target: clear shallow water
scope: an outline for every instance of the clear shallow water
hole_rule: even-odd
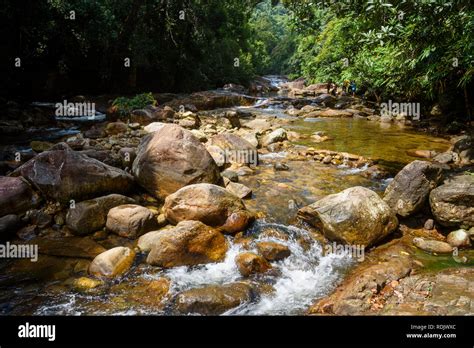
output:
[[[321,245],[309,236],[306,230],[280,224],[270,224],[259,220],[246,234],[256,236],[255,241],[274,241],[288,246],[292,254],[286,259],[272,263],[273,273],[260,277],[260,281],[272,287],[273,291],[263,294],[253,301],[241,305],[228,311],[223,315],[289,315],[301,314],[316,299],[328,295],[354,261],[349,254],[332,254],[324,255]],[[127,300],[127,296],[112,287],[107,292],[96,295],[87,295],[75,293],[67,293],[56,296],[44,295],[48,300],[34,312],[38,315],[102,315],[106,314],[123,315],[132,315],[167,314],[167,310],[144,306]],[[210,285],[226,284],[243,280],[234,262],[235,257],[242,251],[257,251],[254,245],[246,250],[239,244],[234,244],[229,238],[230,248],[223,262],[193,267],[178,267],[163,271],[157,271],[151,268],[141,274],[137,274],[127,277],[148,281],[164,277],[171,281],[170,295],[174,295],[185,290]],[[267,228],[275,229],[288,236],[287,241],[259,234]],[[135,288],[132,281],[121,289],[127,292],[133,292]]]

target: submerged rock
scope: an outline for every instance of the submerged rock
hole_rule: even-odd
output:
[[[124,205],[120,205],[111,209],[107,214],[106,229],[123,237],[134,239],[149,231],[156,229],[158,226],[156,218],[152,211],[142,206],[131,204]]]
[[[64,143],[56,144],[50,151],[43,152],[27,162],[13,172],[14,176],[23,176],[36,187],[48,198],[64,203],[68,203],[72,200],[80,200],[92,198],[102,194],[113,193],[124,193],[129,191],[133,186],[133,177],[124,171],[108,165],[72,150]]]
[[[136,202],[131,198],[117,194],[113,194],[80,202],[76,204],[68,210],[66,217],[66,223],[69,228],[74,231],[75,234],[84,235],[93,233],[105,227],[107,214],[109,210],[117,206],[125,204],[130,204]]]
[[[204,286],[204,287],[187,290],[177,295],[176,300],[176,310],[181,313],[186,314],[219,315],[246,302],[252,301],[253,295],[253,291],[251,286],[245,283],[230,283],[232,284]]]
[[[227,242],[224,236],[217,230],[198,221],[182,221],[175,228],[160,231],[147,241],[151,247],[151,251],[147,258],[147,263],[153,265],[167,268],[186,265],[193,265],[217,262],[223,260],[228,248]],[[141,245],[144,244],[142,239]]]
[[[429,198],[432,213],[437,221],[441,224],[445,226],[464,227],[469,228],[474,226],[474,175],[464,174],[448,180],[442,185],[431,191]]]
[[[240,272],[245,278],[253,274],[260,273],[264,273],[273,267],[270,264],[266,259],[261,256],[254,253],[249,252],[245,252],[240,254],[236,256],[235,261]]]
[[[89,268],[89,273],[96,276],[115,277],[123,274],[127,272],[130,268],[133,263],[135,257],[135,253],[132,249],[125,247],[115,247],[104,252],[95,257],[91,264]]]
[[[331,240],[335,240],[348,244],[358,244],[367,247],[372,245],[388,235],[395,230],[398,224],[398,220],[390,208],[375,192],[363,187],[353,187],[336,194],[329,195],[318,201],[310,205],[299,210],[298,216],[313,226],[321,230],[324,235]]]
[[[392,209],[396,213],[401,216],[405,217],[420,210],[427,201],[430,191],[436,187],[442,178],[442,168],[425,161],[413,161],[402,169],[389,184],[385,191],[384,200]]]
[[[244,230],[248,223],[252,221],[253,215],[247,211],[245,206],[240,199],[223,188],[212,184],[197,184],[184,187],[166,198],[163,209],[167,220],[174,224],[186,220],[195,220],[200,221],[209,226],[218,227],[223,231],[229,233],[236,233]]]
[[[188,131],[176,125],[169,124],[143,138],[137,152],[137,156],[133,164],[133,173],[139,184],[156,197],[162,199],[187,185],[204,182],[211,183],[216,183],[219,179],[219,170],[214,160],[206,149],[197,138]]]
[[[243,184],[235,183],[231,181],[226,185],[226,190],[233,194],[234,195],[242,199],[251,196],[252,192],[252,190]]]

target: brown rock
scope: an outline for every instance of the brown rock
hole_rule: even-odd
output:
[[[273,242],[257,242],[257,248],[259,252],[266,260],[270,261],[274,261],[281,260],[291,255],[291,252],[287,246],[279,243]]]
[[[158,227],[155,215],[148,209],[139,205],[129,204],[121,205],[110,209],[107,215],[106,228],[110,231],[124,237],[133,239],[138,237],[145,233],[155,229]]]
[[[135,256],[134,251],[129,248],[125,247],[115,247],[104,252],[95,257],[91,264],[89,268],[89,273],[96,276],[113,277],[121,275],[127,272],[130,268],[133,263]]]
[[[245,252],[240,254],[236,256],[235,261],[240,272],[245,278],[253,274],[259,273],[263,273],[267,271],[272,268],[270,264],[263,257],[253,253],[249,252]]]
[[[21,177],[12,177],[0,176],[0,217],[5,215],[22,213],[38,205],[40,198],[32,189],[25,179]]]
[[[153,265],[167,268],[186,265],[195,265],[222,261],[228,248],[225,237],[218,231],[198,221],[181,221],[175,228],[163,231],[158,235],[154,237],[151,251],[147,258],[147,263]]]

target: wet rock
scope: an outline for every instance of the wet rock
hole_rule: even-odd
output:
[[[176,125],[166,125],[159,130],[143,138],[137,152],[137,156],[133,164],[133,173],[140,185],[157,198],[163,198],[185,186],[194,183],[215,183],[220,179],[218,167],[209,153],[199,140],[188,131]]]
[[[226,190],[233,194],[234,195],[242,199],[247,198],[252,195],[252,190],[243,184],[235,183],[231,181],[226,186]]]
[[[119,276],[127,272],[130,268],[133,263],[135,257],[135,253],[132,249],[125,247],[115,247],[104,252],[95,257],[91,264],[89,268],[89,273],[96,276],[111,277],[109,278]]]
[[[120,205],[110,209],[107,215],[106,226],[107,230],[126,238],[134,239],[145,233],[153,230],[158,227],[155,215],[148,209],[139,205],[129,204],[124,205]]]
[[[29,244],[34,244],[38,245],[38,250],[40,254],[55,256],[85,258],[92,259],[106,250],[104,248],[90,238],[74,237],[38,237],[29,241]]]
[[[385,237],[395,230],[398,224],[397,218],[386,203],[374,192],[364,187],[353,187],[336,194],[329,195],[318,201],[306,207],[302,208],[298,211],[298,216],[311,225],[319,229],[328,239],[342,242],[346,244],[356,244],[368,247]]]
[[[266,147],[267,146],[274,143],[281,142],[285,140],[287,140],[287,135],[286,130],[282,128],[278,128],[267,135],[263,138],[262,142],[262,146]]]
[[[250,302],[253,297],[252,287],[250,285],[243,283],[230,283],[232,284],[204,286],[206,287],[192,289],[185,291],[177,295],[176,300],[176,308],[178,312],[185,314],[219,315],[246,302]]]
[[[76,234],[81,235],[85,235],[93,233],[105,227],[109,210],[119,205],[136,203],[133,199],[119,194],[113,194],[88,200],[77,203],[68,210],[66,217],[66,225]]]
[[[442,178],[442,169],[428,162],[422,161],[413,161],[402,169],[389,184],[385,191],[384,200],[391,208],[397,214],[404,217],[408,216],[420,210],[427,201],[430,191],[436,187]]]
[[[463,165],[473,163],[474,159],[474,151],[473,140],[472,136],[468,135],[464,135],[462,136],[456,137],[452,139],[453,146],[452,144],[451,150],[457,154],[459,163]]]
[[[112,122],[107,124],[105,128],[105,133],[108,135],[115,135],[123,133],[126,133],[128,129],[128,126],[124,123],[119,121],[117,122]]]
[[[444,226],[465,227],[469,228],[474,226],[474,175],[465,174],[454,177],[448,180],[442,185],[431,191],[429,198],[432,213],[437,221]]]
[[[40,198],[33,190],[26,180],[21,177],[10,177],[0,176],[0,216],[12,214],[20,214],[38,205]]]
[[[21,221],[19,217],[18,216],[13,214],[9,214],[2,217],[0,217],[0,240],[4,240],[9,238],[21,225]]]
[[[266,260],[270,261],[274,261],[281,260],[291,255],[291,252],[287,246],[279,243],[273,242],[259,242],[256,244],[259,252]]]
[[[147,258],[147,263],[153,265],[167,268],[188,265],[193,265],[217,262],[223,260],[228,248],[225,237],[217,230],[198,221],[181,221],[177,226],[171,229],[161,231],[157,234],[153,235],[147,242],[151,244],[151,250]],[[142,239],[142,247],[144,243]]]
[[[254,253],[249,252],[245,252],[240,254],[236,256],[235,261],[240,273],[245,277],[247,277],[253,274],[261,273],[265,273],[267,271],[272,268],[270,264],[266,259],[261,256]]]
[[[461,230],[454,231],[448,234],[447,239],[447,243],[451,245],[453,247],[468,247],[471,245],[469,233],[465,230],[463,229],[459,229]]]
[[[14,171],[12,175],[17,176],[23,176],[43,193],[48,198],[64,203],[68,203],[72,200],[81,200],[95,197],[99,195],[110,193],[123,193],[129,191],[133,186],[133,177],[122,170],[108,165],[72,150],[64,143],[56,144],[52,150],[41,153]]]
[[[417,237],[413,239],[413,244],[419,248],[425,251],[434,253],[447,254],[452,253],[453,249],[451,245],[445,242],[434,240],[430,240],[419,237]]]
[[[75,290],[81,292],[87,292],[96,288],[103,285],[104,283],[103,281],[86,277],[81,277],[74,280],[72,285]]]
[[[200,221],[209,226],[218,227],[223,231],[229,233],[236,233],[244,230],[253,217],[246,209],[244,204],[240,199],[223,188],[212,184],[197,184],[184,187],[166,198],[163,209],[167,220],[174,224],[186,220],[195,220]]]

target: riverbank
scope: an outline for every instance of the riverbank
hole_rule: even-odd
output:
[[[1,204],[1,235],[12,242],[39,245],[39,260],[2,260],[0,309],[3,314],[282,314],[322,313],[348,314],[397,314],[396,306],[384,313],[385,303],[396,303],[396,282],[405,289],[417,273],[426,270],[433,289],[450,287],[442,275],[454,267],[469,284],[473,257],[471,243],[473,222],[472,139],[467,135],[449,140],[412,131],[409,117],[384,120],[357,99],[330,96],[320,91],[311,96],[293,96],[279,88],[282,82],[255,89],[262,97],[243,95],[240,86],[226,86],[225,90],[182,96],[121,116],[108,111],[110,121],[82,126],[77,134],[56,140],[30,143],[29,156],[7,161],[2,179]],[[359,297],[373,304],[363,312],[338,310],[343,302],[357,295],[359,283],[353,282],[369,270],[381,278],[361,285],[371,293]],[[362,246],[365,259],[357,260],[349,253],[328,253],[325,247],[334,241]],[[381,308],[381,291],[389,285],[395,289]],[[445,314],[473,314],[469,305]],[[470,298],[464,289],[457,298]],[[448,234],[459,229],[465,230],[452,237]],[[357,229],[348,231],[346,227],[357,223]],[[323,216],[330,207],[334,215]],[[406,166],[420,156],[423,160]],[[455,256],[453,242],[460,251]]]

